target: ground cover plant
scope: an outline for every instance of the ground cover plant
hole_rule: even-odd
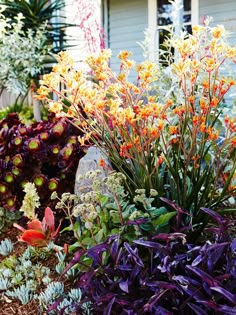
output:
[[[186,235],[182,233],[163,233],[154,235],[147,240],[143,239],[137,239],[130,243],[120,241],[119,235],[110,236],[107,241],[88,249],[85,254],[82,250],[77,252],[73,259],[64,270],[65,272],[75,265],[81,270],[74,286],[81,289],[81,297],[79,301],[71,304],[77,310],[77,314],[81,314],[84,303],[86,301],[92,314],[166,314],[195,314],[199,315],[212,314],[236,314],[235,285],[235,240],[230,234],[230,230],[235,222],[223,217],[209,209],[204,208],[203,211],[213,218],[216,224],[209,229],[213,234],[212,240],[204,242],[199,246],[186,242]],[[55,314],[58,306],[58,300],[49,307],[49,314]],[[86,268],[83,262],[83,254],[91,259],[92,263]]]
[[[235,193],[235,170],[236,166],[235,143],[235,117],[222,116],[221,103],[226,94],[235,83],[233,79],[222,74],[221,69],[225,63],[235,62],[236,49],[225,42],[223,25],[212,28],[208,26],[194,26],[192,35],[183,34],[178,40],[173,40],[172,44],[178,58],[171,66],[170,79],[180,87],[166,98],[155,93],[155,86],[160,79],[158,65],[147,60],[137,66],[137,82],[131,83],[128,79],[129,72],[134,64],[128,52],[121,51],[119,55],[121,62],[120,73],[116,75],[109,67],[110,51],[104,50],[96,56],[91,56],[86,60],[92,71],[92,77],[87,75],[73,67],[73,61],[67,52],[58,54],[58,63],[50,74],[43,77],[38,98],[47,102],[50,110],[59,116],[76,117],[79,127],[91,141],[100,147],[108,157],[115,168],[126,176],[127,188],[134,196],[134,190],[142,188],[148,191],[156,189],[159,195],[174,201],[191,215],[187,219],[187,225],[192,219],[195,224],[200,224],[205,215],[200,212],[200,207],[210,207],[215,209],[220,206]],[[51,100],[50,95],[51,90],[57,95],[57,100]],[[57,88],[60,81],[66,86],[62,91]]]

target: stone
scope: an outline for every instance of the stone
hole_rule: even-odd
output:
[[[83,158],[80,159],[77,170],[76,174],[74,192],[76,195],[80,195],[87,192],[91,190],[91,180],[85,178],[81,179],[81,177],[84,177],[88,172],[93,171],[100,170],[101,174],[99,174],[99,179],[103,180],[109,173],[111,169],[111,166],[109,161],[107,158],[98,147],[93,146],[88,149],[88,150],[86,154]],[[100,160],[102,159],[105,163],[106,167],[104,169],[103,167],[99,165]]]

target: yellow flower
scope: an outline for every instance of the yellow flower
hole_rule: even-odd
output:
[[[51,103],[50,101],[48,105],[49,107],[49,111],[54,113],[57,114],[58,114],[62,111],[63,107],[61,103],[53,101],[51,101]]]
[[[204,67],[207,72],[211,72],[216,69],[218,65],[214,59],[212,58],[207,58],[204,63]]]
[[[212,29],[212,35],[214,38],[218,40],[219,39],[225,34],[225,29],[223,25],[218,25]]]
[[[133,53],[123,50],[122,51],[121,50],[117,56],[119,59],[123,60],[127,60],[132,54]]]
[[[204,27],[199,25],[196,25],[192,26],[192,32],[194,36],[199,35],[204,29]]]

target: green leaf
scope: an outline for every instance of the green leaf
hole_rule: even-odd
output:
[[[110,215],[113,223],[118,224],[116,223],[120,223],[120,217],[118,211],[110,211]]]
[[[110,203],[106,205],[107,210],[108,209],[111,209],[118,210],[117,206],[115,202],[111,203]]]
[[[151,231],[152,229],[152,224],[150,223],[142,223],[144,224],[140,224],[140,228],[145,231]]]
[[[101,231],[100,229],[96,235],[95,234],[95,239],[97,243],[100,243],[102,241],[103,237],[104,235],[105,237],[104,232],[101,228]]]
[[[154,217],[159,216],[165,214],[167,211],[168,210],[164,207],[159,207],[161,208],[153,208],[149,210],[149,211],[151,215],[152,216]]]
[[[62,231],[61,229],[60,233],[62,233],[66,231],[71,231],[74,229],[70,226],[65,227]]]
[[[102,196],[101,196],[99,200],[101,204],[102,209],[104,207],[105,207],[108,202],[110,198],[109,196],[104,195]]]
[[[119,229],[117,228],[115,228],[111,230],[111,234],[119,234]]]
[[[177,214],[176,213],[175,211],[173,212],[169,212],[165,214],[162,214],[160,217],[153,221],[154,226],[155,225],[159,225],[157,226],[168,224],[170,219]]]
[[[82,239],[81,243],[84,245],[94,245],[94,242],[92,238],[90,237],[84,237],[86,238]]]

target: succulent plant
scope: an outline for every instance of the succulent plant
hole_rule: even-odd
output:
[[[6,231],[8,227],[12,225],[18,218],[19,220],[20,215],[19,211],[15,211],[13,212],[6,209],[0,206],[0,233],[2,233]],[[8,197],[5,202],[9,204],[10,204],[11,200],[12,200],[13,203],[15,198],[13,195],[12,197]]]
[[[7,239],[2,240],[0,244],[0,255],[4,256],[8,256],[13,250],[13,244],[11,240],[6,238]]]
[[[49,115],[48,120],[46,120],[28,125],[22,123],[16,113],[10,113],[6,118],[0,121],[0,205],[12,211],[20,208],[24,194],[22,190],[24,186],[28,181],[32,182],[36,185],[40,198],[41,206],[49,206],[50,194],[54,191],[62,193],[64,190],[72,192],[74,188],[74,182],[76,170],[79,159],[83,156],[83,152],[80,147],[77,137],[80,133],[73,125],[67,123],[64,118],[56,118],[53,114]]]

